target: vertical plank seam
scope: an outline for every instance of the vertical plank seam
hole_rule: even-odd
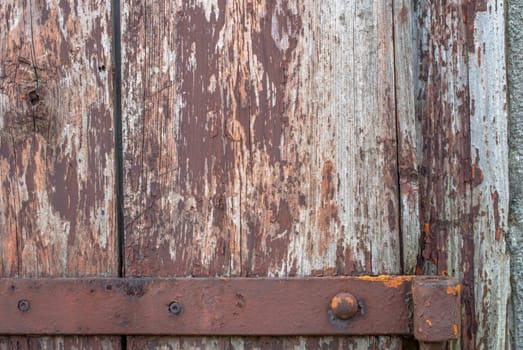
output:
[[[394,87],[393,91],[394,101],[394,109],[396,145],[396,153],[397,197],[398,203],[397,207],[398,219],[399,254],[400,262],[400,274],[403,274],[405,270],[403,246],[404,244],[402,223],[403,221],[401,204],[400,161],[400,149],[399,138],[400,138],[398,105],[397,94],[397,71],[396,67],[397,63],[396,49],[396,20],[395,5],[397,0],[392,0],[391,6],[392,14],[392,31],[393,63],[393,77]]]
[[[121,39],[120,16],[120,0],[111,0],[112,12],[113,50],[112,57],[113,68],[112,72],[113,76],[113,119],[115,134],[115,164],[116,218],[116,232],[118,261],[117,263],[118,277],[125,277],[124,254],[124,243],[123,200],[123,165],[122,126],[121,78]]]
[[[114,131],[115,165],[115,191],[116,223],[115,225],[116,229],[117,263],[117,269],[118,277],[125,277],[124,253],[125,245],[123,210],[123,154],[122,131],[122,109],[121,86],[122,82],[121,63],[121,34],[120,11],[120,0],[111,0],[112,43],[112,63],[113,67],[112,71],[113,83],[113,117]],[[120,336],[120,350],[127,350],[127,336]]]

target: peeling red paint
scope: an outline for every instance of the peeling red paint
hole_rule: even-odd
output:
[[[319,228],[323,231],[326,236],[323,237],[328,237],[328,233],[330,229],[331,220],[336,222],[338,219],[338,211],[335,199],[335,188],[334,180],[336,175],[333,163],[328,159],[324,164],[322,170],[322,175],[321,190],[319,214]]]
[[[420,7],[420,20],[425,29],[426,41],[421,47],[420,78],[423,85],[421,89],[421,125],[423,145],[420,186],[420,216],[421,224],[424,228],[420,240],[421,254],[418,260],[417,272],[454,275],[453,267],[447,264],[449,250],[457,248],[449,245],[449,238],[457,236],[462,240],[461,260],[458,264],[463,268],[463,291],[462,298],[465,308],[462,339],[465,348],[474,348],[476,327],[474,297],[474,257],[475,245],[472,227],[477,213],[469,209],[471,189],[482,183],[483,175],[478,163],[479,159],[477,155],[473,165],[471,154],[470,120],[472,113],[468,85],[456,83],[467,80],[467,71],[459,68],[465,67],[469,50],[475,51],[473,38],[474,32],[473,23],[476,11],[481,8],[481,2],[467,1],[464,6],[426,2]],[[452,57],[452,61],[444,62],[441,57]]]
[[[493,203],[494,218],[495,224],[495,237],[496,241],[499,241],[501,237],[500,217],[499,212],[499,196],[497,191],[491,192],[491,196]]]
[[[475,20],[478,13],[487,11],[487,0],[465,0],[463,6],[464,18],[464,22],[466,26],[466,42],[469,52],[476,52],[474,37],[475,33]]]

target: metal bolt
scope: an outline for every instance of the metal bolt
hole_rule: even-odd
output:
[[[183,310],[183,308],[181,304],[177,302],[171,302],[169,305],[168,310],[169,308],[169,312],[175,315],[180,315]]]
[[[30,302],[28,300],[22,299],[23,300],[19,300],[18,305],[18,309],[23,312],[26,312],[30,310]]]
[[[339,319],[343,320],[347,320],[353,317],[358,313],[359,309],[358,301],[352,294],[348,293],[340,293],[332,298],[330,306],[332,311],[333,316]]]

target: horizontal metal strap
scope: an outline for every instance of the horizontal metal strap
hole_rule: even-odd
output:
[[[277,336],[300,335],[405,335],[414,334],[414,304],[418,317],[416,322],[427,326],[419,329],[426,342],[431,340],[431,329],[438,330],[438,341],[447,334],[450,339],[459,336],[459,283],[454,279],[405,276],[373,276],[274,279],[268,278],[183,278],[179,279],[133,278],[0,279],[0,334],[27,334],[50,335],[54,334],[103,335],[270,335]],[[423,296],[415,306],[412,295],[414,281],[433,281],[422,285]],[[423,310],[446,309],[444,321],[430,316]],[[433,289],[437,298],[429,298]]]

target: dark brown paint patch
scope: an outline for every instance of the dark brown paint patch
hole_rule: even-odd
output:
[[[475,21],[476,17],[479,12],[483,12],[488,11],[487,0],[466,0],[463,5],[464,9],[464,20],[466,27],[466,42],[469,53],[474,53],[476,50],[474,43],[475,43],[474,37],[475,33]]]
[[[137,134],[144,142],[137,143],[138,149],[125,155],[132,193],[138,193],[140,199],[134,204],[129,204],[126,210],[133,215],[126,217],[126,270],[128,275],[201,276],[226,274],[229,269],[230,259],[227,202],[229,194],[228,187],[234,176],[234,164],[230,161],[226,126],[231,113],[226,84],[216,82],[220,77],[220,56],[217,50],[219,35],[224,23],[225,1],[219,1],[220,19],[211,14],[210,22],[206,20],[204,10],[188,2],[182,3],[172,18],[167,4],[143,4],[131,7],[133,11],[127,19],[130,28],[124,39],[139,41],[138,47],[149,47],[148,65],[142,62],[129,64],[141,65],[141,72],[145,77],[142,87],[144,112],[140,121],[143,125],[143,131]],[[166,44],[176,51],[176,77],[172,82],[167,75],[155,73],[150,67],[154,64],[161,66],[166,64],[163,50]],[[214,248],[206,247],[195,239],[205,233],[216,238]],[[162,204],[166,194],[175,192],[180,198],[167,205]],[[207,267],[199,261],[201,254],[214,257]],[[124,78],[132,81],[135,73],[124,68]],[[132,60],[139,52],[129,46],[128,59]],[[150,173],[156,174],[148,185]],[[173,133],[174,122],[179,130]],[[172,103],[179,100],[180,106]],[[176,241],[172,247],[172,238]]]
[[[321,192],[320,196],[319,219],[318,226],[323,233],[325,237],[329,237],[330,228],[331,221],[338,222],[338,210],[335,198],[336,188],[336,174],[334,164],[329,159],[324,164],[322,170]]]

